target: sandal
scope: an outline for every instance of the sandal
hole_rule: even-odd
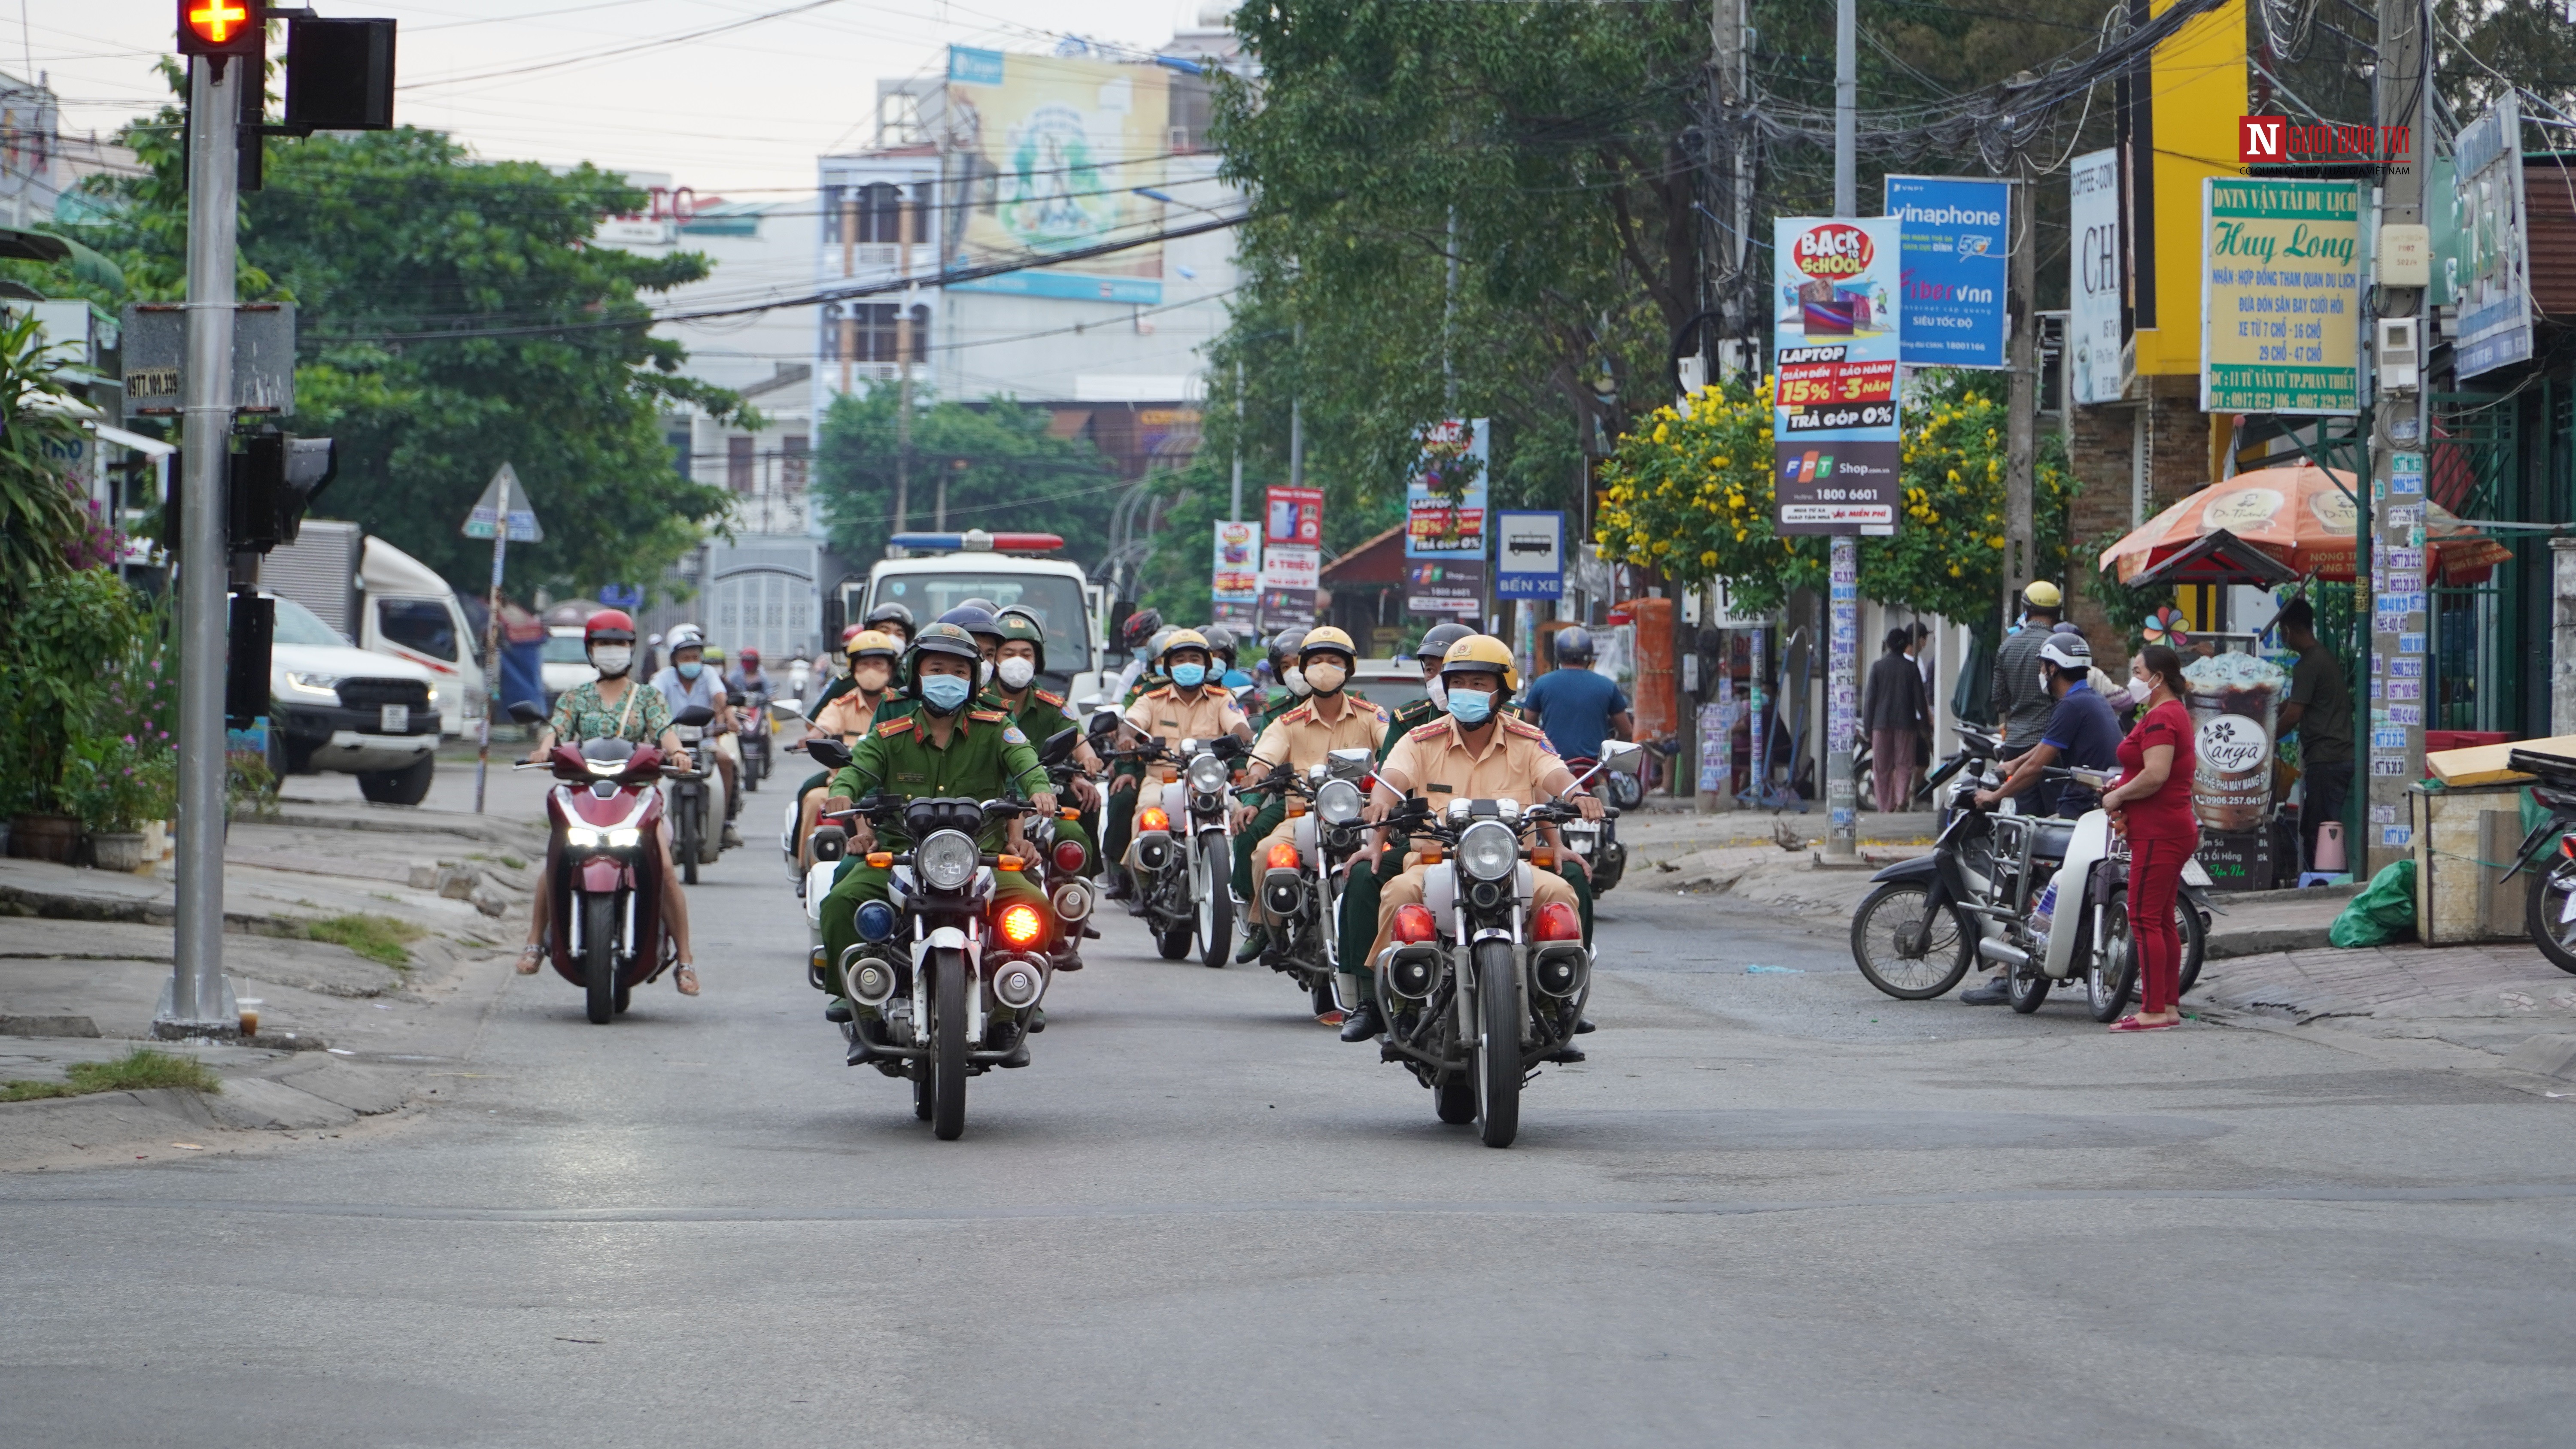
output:
[[[700,995],[700,988],[697,976],[692,965],[686,962],[681,962],[674,968],[674,977],[675,985],[682,996],[693,997]]]
[[[2111,1024],[2107,1029],[2114,1032],[2139,1032],[2167,1029],[2180,1025],[2179,1019],[2167,1021],[2145,1021],[2140,1015],[2132,1014]]]
[[[516,962],[515,971],[518,975],[537,975],[542,966],[545,952],[542,945],[533,943],[524,947]]]

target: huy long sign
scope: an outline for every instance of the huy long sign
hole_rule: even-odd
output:
[[[2315,415],[2357,412],[2361,283],[2359,194],[2355,183],[2211,177],[2204,180],[2203,328],[2200,406],[2204,412],[2262,412]]]

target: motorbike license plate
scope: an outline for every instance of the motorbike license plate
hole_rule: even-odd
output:
[[[386,733],[403,733],[409,730],[409,706],[402,704],[386,704],[380,707],[380,729]]]

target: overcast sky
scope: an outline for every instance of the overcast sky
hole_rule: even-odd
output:
[[[1044,52],[1067,33],[1143,48],[1159,46],[1197,14],[1200,0],[555,0],[305,0],[324,16],[391,16],[399,20],[397,121],[453,132],[483,157],[577,162],[669,174],[698,193],[750,200],[813,188],[816,156],[869,142],[875,81],[933,71],[952,42]],[[0,2],[0,69],[49,74],[67,132],[107,131],[167,95],[153,64],[174,45],[172,0],[13,0]],[[728,24],[738,28],[700,38],[679,38]]]

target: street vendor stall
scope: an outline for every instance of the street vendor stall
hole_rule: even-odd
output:
[[[2162,511],[2101,554],[2097,565],[2129,587],[2241,584],[2270,589],[2301,579],[2350,584],[2355,579],[2357,487],[2352,475],[2307,464],[2247,472],[2199,490]],[[2260,655],[2250,634],[2222,638],[2186,666],[2199,762],[2194,784],[2194,805],[2204,827],[2201,860],[2222,888],[2264,889],[2297,875],[2296,847],[2275,826],[2278,712],[2290,675]],[[2426,502],[2426,539],[2435,566],[2446,580],[2473,578],[2511,555],[2436,504]],[[2188,658],[2210,635],[2174,640]]]

